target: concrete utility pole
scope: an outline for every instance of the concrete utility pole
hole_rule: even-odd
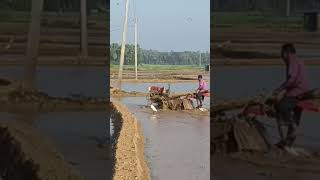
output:
[[[40,29],[41,15],[43,7],[43,0],[32,0],[31,21],[29,25],[27,48],[25,66],[25,80],[24,84],[25,88],[32,90],[35,90],[35,86],[36,70],[38,54],[39,49],[40,33]]]
[[[291,5],[290,4],[290,0],[287,0],[286,7],[286,16],[289,17],[290,15],[290,9]]]
[[[121,48],[120,63],[118,77],[118,87],[121,91],[122,72],[123,70],[124,58],[125,52],[126,38],[127,28],[128,14],[129,4],[129,0],[126,0],[125,13],[124,21],[123,25],[122,42]]]
[[[201,51],[199,51],[200,55],[199,60],[199,67],[201,67]]]
[[[137,70],[138,72],[137,68],[138,70],[137,65],[137,21],[138,21],[136,17],[135,19],[135,76],[136,80],[138,79]]]
[[[81,8],[80,6],[81,25],[81,33],[80,38],[81,44],[80,42],[81,56],[81,60],[83,60],[87,59],[88,53],[88,47],[87,30],[87,0],[79,0],[81,1],[80,4]]]

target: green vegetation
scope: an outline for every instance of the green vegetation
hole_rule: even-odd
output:
[[[44,3],[44,9],[45,11],[58,12],[74,12],[79,11],[80,7],[80,1],[78,0],[45,0]],[[31,0],[1,0],[0,3],[0,9],[3,10],[7,10],[26,11],[30,11],[31,7]],[[103,0],[88,0],[87,3],[88,12],[102,13],[106,13],[109,8],[109,1]]]
[[[200,53],[198,52],[187,51],[183,52],[161,52],[154,50],[147,50],[143,49],[138,46],[138,61],[139,65],[142,64],[146,64],[169,65],[191,65],[195,66],[199,65],[200,55]],[[121,47],[120,45],[116,43],[112,43],[110,47],[110,58],[111,64],[119,64]],[[124,64],[127,65],[133,65],[134,63],[134,45],[128,44],[126,46],[125,59]],[[201,64],[204,65],[209,64],[209,56],[210,56],[208,52],[201,54]]]
[[[42,27],[58,27],[62,28],[79,29],[80,27],[80,17],[78,12],[66,13],[60,14],[62,13],[52,12],[44,12],[43,15],[41,22]],[[30,13],[25,11],[16,11],[2,10],[4,11],[0,11],[0,22],[21,23],[28,23],[30,19]],[[109,20],[109,16],[106,12],[102,14],[92,14],[88,16],[88,28],[93,29],[101,29],[101,27],[106,28],[107,28],[107,24]]]
[[[256,12],[216,12],[211,14],[211,22],[214,28],[215,27],[233,27],[244,26],[260,28],[289,28],[297,30],[297,29],[301,29],[303,26],[303,17],[301,16],[283,17],[284,16],[267,15],[262,13]]]
[[[204,67],[195,66],[189,65],[163,65],[145,64],[139,64],[138,69],[140,71],[148,71],[153,70],[157,71],[166,70],[190,70],[199,69],[203,69]],[[124,65],[124,70],[135,70],[135,69],[134,65]],[[111,64],[110,68],[113,69],[119,69],[119,65]]]
[[[80,18],[79,14],[80,8],[80,0],[50,0],[52,1],[46,0],[44,2],[44,10],[41,22],[42,27],[54,27],[71,28],[76,29],[80,28]],[[31,0],[4,0],[0,2],[0,22],[21,23],[28,23],[30,19],[30,12]],[[104,0],[89,0],[88,3],[88,28],[93,29],[101,29],[101,27],[107,27],[109,19],[109,3]]]

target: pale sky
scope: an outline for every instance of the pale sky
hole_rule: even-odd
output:
[[[129,10],[128,26],[127,43],[134,43],[134,22],[133,24],[134,14],[138,17],[138,44],[145,49],[152,49],[160,51],[209,51],[210,47],[210,0],[129,0],[130,7]],[[121,43],[122,30],[125,11],[125,0],[111,0],[111,19],[110,17],[111,42]]]

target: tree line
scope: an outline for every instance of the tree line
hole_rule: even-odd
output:
[[[286,0],[215,0],[211,1],[211,10],[214,11],[270,11],[274,13],[281,14],[285,14],[285,13],[287,6],[288,1]],[[311,10],[320,9],[320,0],[290,0],[290,5],[289,5],[292,12],[306,11]]]
[[[80,0],[44,0],[44,11],[63,12],[78,12],[80,8]],[[30,11],[31,7],[31,1],[33,0],[1,0],[0,4],[0,8],[21,11]],[[87,0],[87,6],[88,12],[93,9],[98,11],[99,12],[107,12],[106,9],[109,9],[110,5],[110,0]]]
[[[200,59],[200,53],[198,52],[191,51],[177,52],[172,51],[168,52],[162,52],[155,50],[150,50],[142,49],[138,44],[137,48],[138,60],[138,64],[148,64],[171,65],[199,65]],[[117,43],[112,43],[110,46],[110,58],[111,64],[119,64],[120,58],[121,45]],[[126,47],[124,64],[127,65],[134,65],[134,56],[135,46],[131,44],[127,44]],[[209,64],[209,59],[210,55],[209,52],[201,52],[201,61],[201,65],[205,65]]]

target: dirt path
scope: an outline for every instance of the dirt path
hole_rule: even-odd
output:
[[[114,180],[129,180],[133,179],[144,180],[149,180],[150,178],[149,169],[146,163],[144,156],[144,140],[140,125],[138,122],[125,106],[118,102],[113,101],[112,105],[114,109],[114,113],[117,119],[121,121],[122,125],[118,138],[116,146],[115,154],[116,162],[115,167]]]

